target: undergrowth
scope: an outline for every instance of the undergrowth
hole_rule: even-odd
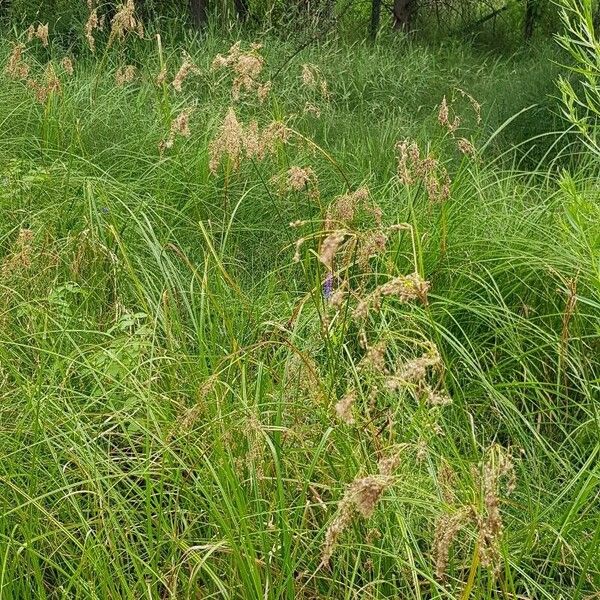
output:
[[[404,41],[395,48],[325,42],[293,57],[294,45],[273,37],[259,45],[208,38],[179,47],[163,43],[128,12],[103,35],[87,22],[94,49],[65,49],[37,28],[2,48],[0,164],[0,366],[2,427],[0,431],[0,597],[9,598],[591,598],[600,591],[598,434],[600,258],[597,164],[560,120],[557,99],[530,97],[539,79],[550,91],[559,68],[527,56],[483,62],[460,45],[428,50]]]

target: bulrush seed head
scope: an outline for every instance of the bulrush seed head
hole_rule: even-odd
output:
[[[184,51],[183,56],[182,63],[172,83],[172,85],[176,91],[181,92],[183,82],[192,74],[199,74],[199,70],[194,63],[188,53]],[[166,77],[166,70],[163,77]]]
[[[335,411],[339,419],[348,424],[354,424],[354,418],[352,413],[352,409],[357,398],[357,394],[355,389],[351,389],[335,404]]]
[[[63,70],[67,75],[72,76],[74,72],[74,67],[73,62],[71,58],[67,56],[65,56],[61,61],[61,66]]]
[[[212,174],[216,173],[223,159],[229,159],[232,169],[237,171],[243,158],[261,160],[276,150],[277,144],[286,142],[288,137],[288,129],[283,123],[274,122],[263,129],[259,129],[258,125],[254,120],[245,126],[239,122],[233,108],[229,108],[218,134],[209,147],[209,168]]]
[[[24,80],[28,77],[30,70],[29,66],[22,57],[25,45],[21,43],[15,44],[4,69],[6,74],[13,79],[20,80]]]
[[[355,514],[367,519],[372,516],[379,501],[384,492],[393,484],[394,480],[393,474],[399,464],[399,457],[395,456],[388,459],[379,460],[379,474],[371,475],[361,478],[356,478],[347,488],[343,497],[339,503],[336,516],[327,530],[323,547],[321,559],[321,566],[328,566],[334,550],[341,535],[349,526]]]
[[[162,153],[165,149],[170,149],[174,144],[175,139],[179,136],[184,137],[190,137],[191,134],[189,126],[190,117],[195,110],[195,107],[188,107],[180,112],[171,123],[169,135],[166,140],[162,141],[159,145],[159,149]]]
[[[116,39],[123,41],[127,33],[134,32],[141,38],[144,34],[142,22],[135,17],[135,5],[134,0],[127,0],[124,4],[120,4],[117,8],[117,11],[111,22],[111,31],[109,37],[109,45]]]
[[[96,46],[95,42],[94,31],[101,28],[100,23],[98,17],[97,8],[93,8],[90,12],[88,19],[84,27],[84,33],[89,47],[92,52],[95,52]]]
[[[237,41],[229,50],[227,55],[218,54],[212,62],[212,68],[215,70],[226,68],[232,71],[234,75],[232,86],[232,96],[235,101],[239,101],[242,91],[248,93],[255,92],[261,103],[266,98],[271,88],[271,82],[260,83],[259,79],[263,70],[265,61],[260,52],[262,46],[259,44],[252,44],[249,51],[245,52],[241,51],[241,42]]]
[[[135,79],[136,75],[136,70],[135,66],[131,65],[127,65],[118,68],[115,75],[115,82],[118,87],[122,87],[128,83],[130,83]]]
[[[49,43],[49,35],[48,23],[44,24],[38,24],[36,28],[32,25],[28,28],[27,33],[27,41],[29,42],[35,38],[39,39],[44,47],[48,47]]]

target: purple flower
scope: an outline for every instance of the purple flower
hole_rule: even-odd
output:
[[[325,298],[325,299],[329,300],[331,297],[333,293],[333,276],[331,272],[330,272],[325,279],[323,285],[323,294]]]

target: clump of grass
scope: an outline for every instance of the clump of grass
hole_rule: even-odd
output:
[[[502,133],[510,138],[511,120],[498,130],[501,109],[467,85],[479,79],[472,57],[462,58],[461,81],[433,61],[429,49],[406,47],[407,87],[395,56],[379,47],[324,44],[278,72],[280,56],[292,47],[273,36],[261,47],[215,39],[175,48],[142,34],[132,1],[120,7],[102,53],[78,56],[74,71],[50,47],[41,64],[28,46],[2,47],[7,69],[0,83],[1,126],[0,319],[1,418],[0,596],[189,598],[199,595],[248,598],[443,597],[586,597],[599,589],[597,479],[598,312],[599,299],[596,172],[574,156],[559,175],[553,159],[527,172],[507,162]],[[50,68],[61,85],[38,104],[23,81],[43,81]],[[138,77],[130,85],[116,86],[114,73],[135,62]],[[510,60],[493,68],[528,79],[530,69]],[[101,18],[81,34],[96,39]],[[441,48],[440,61],[458,51]],[[497,96],[498,76],[486,97]]]

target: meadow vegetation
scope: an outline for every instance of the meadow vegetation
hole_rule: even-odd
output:
[[[370,44],[328,36],[298,51],[297,39],[270,32],[260,37],[236,30],[171,37],[138,17],[128,2],[100,32],[100,17],[88,21],[74,45],[41,26],[5,33],[0,44],[0,486],[0,598],[222,598],[591,599],[600,594],[600,414],[600,193],[593,99],[600,46],[588,22],[565,0],[571,25],[560,43],[542,40],[507,56],[464,43],[420,44],[399,34]],[[588,30],[587,47],[574,37]],[[576,73],[562,66],[580,60]]]

